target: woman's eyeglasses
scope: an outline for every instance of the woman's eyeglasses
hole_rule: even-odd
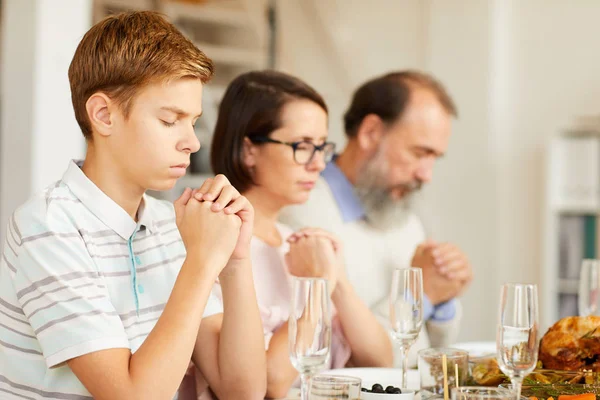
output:
[[[327,163],[332,160],[335,150],[335,143],[331,142],[326,142],[320,145],[315,144],[307,141],[293,142],[285,142],[273,139],[263,136],[257,136],[248,138],[254,143],[270,143],[286,145],[292,148],[294,160],[297,164],[304,165],[309,164],[313,159],[318,150],[322,152],[325,163]]]

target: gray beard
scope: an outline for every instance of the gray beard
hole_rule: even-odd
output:
[[[402,226],[407,222],[412,212],[412,193],[399,200],[391,200],[389,191],[380,187],[357,186],[355,191],[363,207],[368,224],[372,227],[378,230],[385,231]]]
[[[383,160],[380,151],[367,164],[363,170],[358,174],[355,187],[355,192],[363,207],[368,224],[372,227],[378,230],[384,231],[400,227],[406,223],[412,213],[412,205],[415,192],[420,189],[420,184],[412,185],[411,190],[402,198],[398,200],[391,199],[390,190],[385,185],[383,177],[387,166]]]

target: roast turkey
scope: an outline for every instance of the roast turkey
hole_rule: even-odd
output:
[[[544,368],[548,369],[578,371],[586,370],[600,372],[600,316],[589,316],[587,317],[567,317],[560,320],[553,325],[543,337],[540,344],[539,359],[543,364]]]

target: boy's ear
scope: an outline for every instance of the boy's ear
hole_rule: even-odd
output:
[[[114,124],[113,120],[114,116],[112,113],[115,109],[116,104],[107,96],[104,93],[98,92],[90,96],[86,103],[86,112],[92,128],[92,130],[102,136],[109,136],[112,132]]]

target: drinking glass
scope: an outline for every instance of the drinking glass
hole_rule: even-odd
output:
[[[429,348],[418,351],[418,368],[420,379],[421,394],[432,395],[444,395],[444,374],[443,361],[445,355],[446,361],[446,377],[449,389],[461,386],[467,378],[469,366],[468,359],[469,353],[463,350],[450,348]]]
[[[321,400],[340,399],[359,400],[361,393],[361,379],[356,377],[344,376],[322,375],[313,376],[311,383],[311,400]]]
[[[600,316],[600,260],[595,260],[587,259],[582,261],[579,284],[578,301],[578,310],[580,316]]]
[[[459,387],[451,389],[451,396],[452,400],[514,400],[513,393],[506,389],[495,387],[468,387]]]
[[[500,368],[510,379],[517,399],[520,399],[521,387],[524,377],[533,371],[537,363],[538,351],[538,332],[539,328],[538,315],[538,303],[537,286],[529,284],[504,284],[501,290],[499,320],[497,328],[497,360]]]
[[[392,331],[392,337],[395,343],[400,348],[401,364],[401,389],[407,388],[408,352],[410,347],[416,340],[421,330],[423,319],[423,293],[422,270],[419,268],[400,268],[393,271],[390,298],[390,319]]]
[[[301,400],[308,400],[310,391],[310,381],[312,376],[324,368],[329,359],[331,343],[331,325],[330,304],[327,279],[318,278],[307,278],[293,277],[292,282],[291,307],[288,326],[288,339],[290,359],[293,365],[299,372],[301,376]]]

